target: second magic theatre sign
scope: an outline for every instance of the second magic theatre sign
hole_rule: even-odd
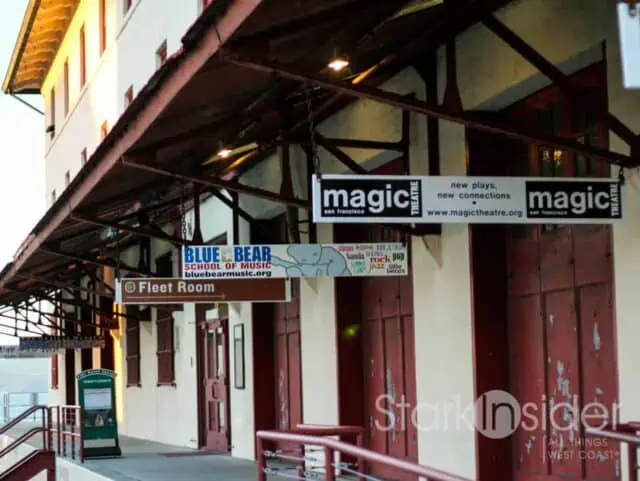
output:
[[[116,304],[140,304],[144,305],[165,304],[200,303],[231,302],[286,302],[290,300],[290,283],[285,279],[264,278],[238,280],[230,279],[193,279],[171,278],[124,278],[116,281]]]

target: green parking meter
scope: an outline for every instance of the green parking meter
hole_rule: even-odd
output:
[[[83,421],[82,444],[85,458],[121,457],[121,451],[119,443],[116,413],[115,372],[104,369],[90,369],[77,374],[79,404],[82,411]]]

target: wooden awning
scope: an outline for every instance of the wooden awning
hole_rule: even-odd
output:
[[[26,10],[18,37],[3,84],[3,92],[8,93],[39,93],[43,83],[62,41],[80,0],[30,0]]]

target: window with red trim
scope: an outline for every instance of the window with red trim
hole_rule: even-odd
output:
[[[57,390],[59,386],[58,363],[59,362],[57,353],[51,356],[51,389]]]
[[[149,320],[144,318],[145,314],[148,316],[150,309],[146,309],[143,311],[136,307],[128,309],[128,313],[136,317],[128,317],[126,320],[126,357],[127,379],[127,387],[136,387],[141,386],[141,371],[140,367],[141,363],[140,332],[140,323],[144,320]]]
[[[100,57],[106,49],[106,40],[107,36],[106,25],[106,0],[99,0],[99,51]]]
[[[158,385],[173,385],[175,382],[175,356],[174,327],[173,310],[169,308],[157,308],[156,322],[157,334],[157,339]],[[173,259],[170,253],[156,259],[156,271],[159,277],[173,277]]]
[[[69,114],[70,101],[69,76],[69,62],[67,58],[64,64],[63,78],[64,98],[64,118]]]
[[[80,64],[79,66],[80,72],[80,88],[84,87],[86,83],[86,40],[85,27],[83,24],[80,29],[79,38],[79,54],[80,58],[79,60]]]

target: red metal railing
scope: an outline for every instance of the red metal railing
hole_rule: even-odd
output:
[[[48,415],[52,421],[51,428],[51,434],[55,433],[57,442],[56,453],[64,457],[67,457],[67,444],[69,444],[71,459],[76,459],[76,452],[81,463],[84,463],[83,432],[83,428],[84,424],[82,410],[79,406],[50,406],[48,409]]]
[[[32,428],[24,433],[16,439],[4,449],[0,453],[1,458],[41,432],[43,436],[42,441],[44,450],[48,450],[51,446],[51,433],[50,428],[51,424],[51,420],[48,414],[48,410],[47,406],[37,405],[28,409],[6,424],[0,427],[0,436],[5,434],[20,423],[24,421],[31,416],[40,412],[41,414],[41,426]]]
[[[317,436],[323,437],[328,436],[336,437],[341,441],[346,437],[354,438],[355,445],[359,447],[364,447],[364,429],[359,426],[342,426],[311,424],[299,424],[288,433]],[[305,470],[306,460],[305,456],[306,452],[304,443],[298,446],[297,457],[291,457],[284,454],[279,454],[279,459],[296,461],[298,466],[297,473],[298,477],[303,477]],[[364,458],[357,457],[357,462],[355,467],[358,472],[364,472]],[[358,474],[357,481],[363,481],[364,477]]]
[[[268,459],[272,458],[281,459],[288,459],[264,449],[266,443],[288,443],[300,446],[318,446],[322,448],[323,456],[323,471],[326,481],[336,481],[336,472],[342,471],[355,475],[360,479],[368,478],[363,471],[364,462],[388,466],[404,473],[409,473],[426,478],[430,481],[470,481],[468,479],[401,459],[385,455],[345,442],[325,437],[336,435],[336,431],[345,430],[342,434],[354,435],[353,427],[306,425],[300,425],[295,429],[287,432],[275,431],[257,431],[257,481],[267,481],[267,474],[279,474],[268,466]],[[349,468],[343,463],[336,463],[334,459],[336,453],[349,456],[358,460],[356,469]],[[300,475],[300,465],[298,465],[298,478],[307,479],[304,475]],[[304,463],[307,459],[303,458],[296,461]],[[284,477],[292,477],[290,474]]]
[[[10,444],[0,451],[0,458],[4,457],[15,450],[38,434],[42,433],[42,445],[43,451],[51,451],[52,444],[51,429],[51,419],[48,406],[37,405],[28,409],[0,428],[0,436],[4,435],[13,428],[34,414],[41,413],[41,426],[32,428],[26,431],[16,438],[12,440]],[[52,459],[51,463],[46,469],[48,474],[47,479],[51,480],[55,479],[55,459]],[[22,461],[27,460],[31,454],[25,457]]]
[[[630,422],[623,424],[618,424],[614,426],[610,425],[600,428],[585,428],[585,434],[593,437],[617,441],[626,444],[627,456],[627,481],[638,481],[638,456],[637,451],[640,446],[640,422]]]
[[[38,434],[42,432],[42,449],[50,450],[63,457],[67,457],[67,446],[69,446],[70,457],[75,460],[77,452],[79,461],[84,463],[83,436],[83,422],[82,411],[79,406],[48,406],[38,405],[30,408],[0,428],[0,436],[5,434],[35,414],[41,412],[41,426],[32,428],[23,433],[6,448],[0,452],[0,457],[6,455]],[[56,439],[55,444],[53,438],[55,433]]]

